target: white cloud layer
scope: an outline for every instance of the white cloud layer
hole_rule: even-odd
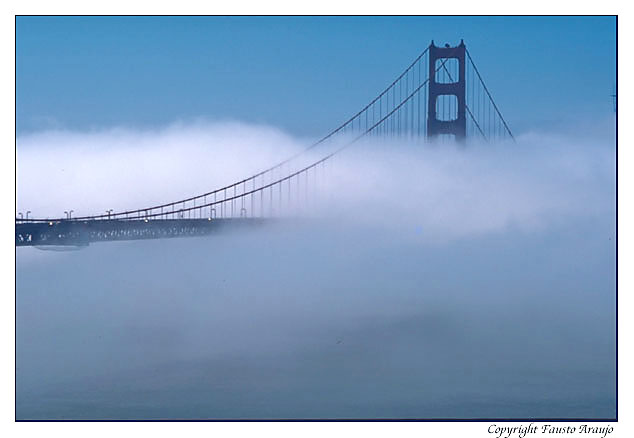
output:
[[[582,137],[530,134],[519,136],[517,143],[455,145],[451,144],[422,145],[412,141],[384,140],[362,142],[345,151],[328,169],[328,179],[317,214],[359,224],[415,228],[429,236],[457,236],[497,231],[511,227],[527,230],[564,222],[572,216],[610,217],[614,215],[615,158],[612,133],[600,132]],[[295,138],[272,127],[231,123],[177,123],[160,130],[115,129],[89,132],[49,131],[18,137],[18,212],[32,211],[31,217],[62,217],[64,210],[74,209],[74,215],[99,214],[112,207],[117,211],[159,204],[206,192],[259,171],[307,147],[309,141]],[[318,150],[306,159],[320,156]]]

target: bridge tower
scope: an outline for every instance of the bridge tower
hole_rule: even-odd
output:
[[[429,84],[427,126],[427,136],[431,139],[440,134],[454,134],[456,141],[463,141],[466,137],[466,116],[465,112],[466,102],[465,54],[466,47],[462,39],[457,47],[450,47],[447,43],[446,47],[437,47],[432,40],[429,50]],[[437,102],[439,97],[444,95],[455,96],[457,101],[457,117],[452,120],[440,120],[437,116]],[[437,71],[440,72],[444,67],[444,63],[452,59],[456,59],[458,63],[458,77],[452,77],[454,82],[446,83],[437,82]]]

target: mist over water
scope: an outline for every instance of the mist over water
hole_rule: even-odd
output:
[[[615,171],[613,127],[606,123],[603,129],[583,136],[526,134],[515,144],[422,145],[408,140],[370,140],[344,151],[327,170],[328,174],[300,216],[267,226],[196,238],[100,243],[79,251],[53,252],[17,247],[17,418],[334,418],[615,417]],[[311,144],[272,128],[234,123],[177,124],[158,131],[45,132],[18,138],[18,207],[39,216],[61,216],[59,210],[75,209],[75,215],[150,205],[204,192],[262,169]]]

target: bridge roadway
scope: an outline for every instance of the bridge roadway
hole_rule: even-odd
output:
[[[92,220],[86,221],[70,220],[40,221],[15,223],[15,246],[86,246],[91,242],[150,239],[207,235],[232,228],[261,225],[272,220],[263,218],[215,218],[213,219],[159,219],[155,220],[137,219]]]

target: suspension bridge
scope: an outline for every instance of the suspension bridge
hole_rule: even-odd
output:
[[[336,156],[362,139],[389,138],[420,142],[443,141],[448,138],[461,143],[469,137],[490,141],[509,139],[515,141],[512,134],[463,41],[457,46],[436,46],[433,41],[395,80],[359,111],[339,126],[301,152],[244,179],[202,194],[158,205],[116,212],[110,209],[104,214],[72,217],[73,210],[65,212],[65,217],[51,218],[30,218],[19,212],[16,218],[15,246],[85,246],[92,242],[208,235],[229,228],[249,226],[292,215],[295,205],[309,200],[311,195],[327,176],[327,168]]]

